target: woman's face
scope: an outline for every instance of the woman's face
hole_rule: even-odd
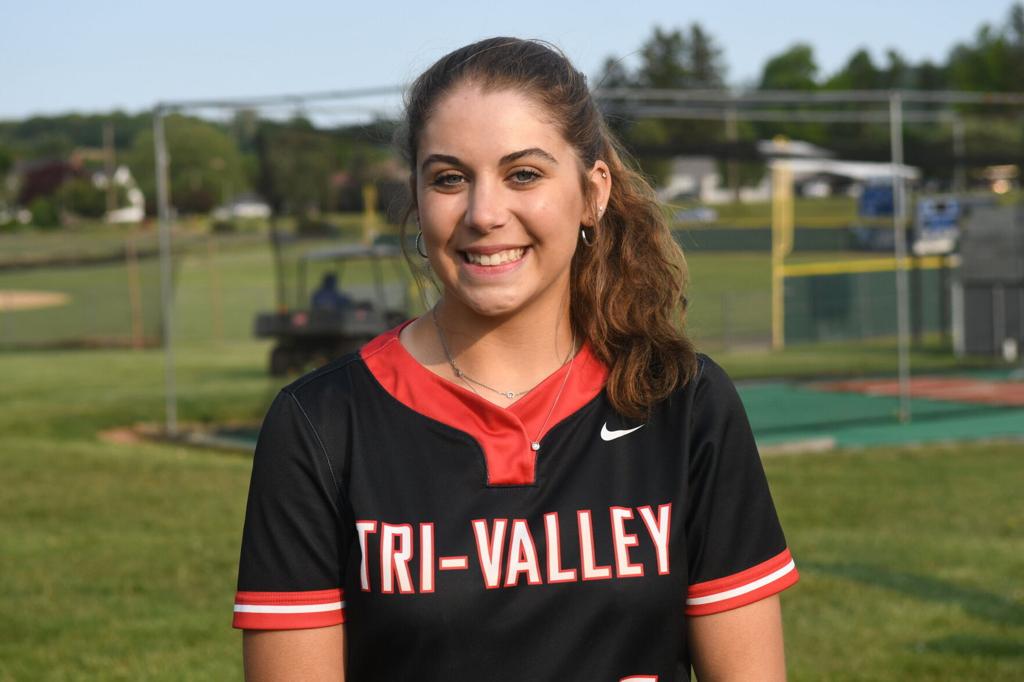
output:
[[[580,225],[593,222],[581,188],[581,163],[577,154],[536,103],[515,90],[484,91],[469,82],[457,87],[439,101],[420,134],[416,190],[420,227],[432,268],[444,286],[446,299],[484,316],[507,316],[532,309],[543,310],[548,303],[555,309],[568,302],[570,264],[578,243]],[[598,205],[603,206],[607,196],[607,168],[601,160],[586,172],[594,187]]]

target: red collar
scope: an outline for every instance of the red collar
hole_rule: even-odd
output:
[[[397,400],[416,412],[468,434],[478,442],[486,459],[488,484],[493,486],[532,485],[536,480],[536,452],[530,447],[535,436],[539,443],[552,428],[587,404],[603,390],[608,370],[592,353],[585,342],[573,360],[549,376],[528,393],[506,408],[500,407],[459,385],[440,377],[421,365],[400,343],[398,335],[407,322],[369,341],[361,350],[361,357],[382,387]],[[543,431],[538,434],[560,389],[562,392]]]

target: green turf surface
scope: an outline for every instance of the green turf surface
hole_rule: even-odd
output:
[[[789,382],[762,382],[739,387],[759,444],[769,446],[831,438],[837,447],[859,447],[883,445],[916,444],[996,438],[1024,438],[1024,408],[974,404],[918,398],[910,400],[911,421],[899,423],[900,401],[898,397],[868,395],[859,393],[822,391],[812,385]]]

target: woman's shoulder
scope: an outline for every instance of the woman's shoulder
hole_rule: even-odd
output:
[[[743,411],[741,398],[733,381],[726,370],[706,353],[696,353],[696,369],[690,380],[678,388],[671,398],[675,414],[681,409],[690,415],[691,421],[715,420],[733,413],[738,410]]]
[[[725,369],[708,355],[699,351],[696,355],[696,366],[692,376],[687,382],[679,387],[677,393],[688,394],[696,398],[710,393],[717,394],[724,390],[729,391],[736,391],[732,380]]]
[[[358,352],[353,352],[340,357],[296,379],[282,388],[281,392],[288,394],[309,414],[324,412],[337,414],[340,409],[352,403],[357,396],[364,396],[370,385],[366,380],[365,367]]]

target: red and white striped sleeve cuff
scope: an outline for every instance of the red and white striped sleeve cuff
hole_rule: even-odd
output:
[[[240,591],[236,593],[233,623],[233,628],[269,630],[313,628],[336,625],[345,622],[345,603],[342,589],[327,589],[329,590],[286,592],[250,592]]]
[[[781,591],[797,582],[799,575],[788,548],[774,557],[745,570],[726,577],[690,585],[687,592],[685,615],[707,615],[737,608],[754,602]]]

